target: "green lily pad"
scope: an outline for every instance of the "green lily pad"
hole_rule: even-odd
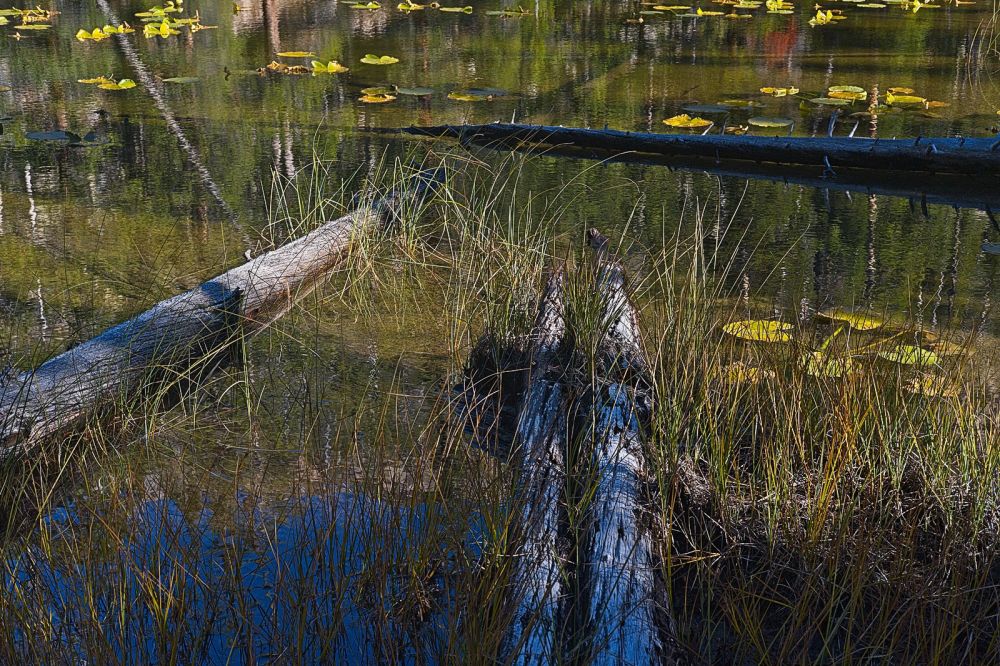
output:
[[[722,114],[729,113],[733,110],[731,106],[720,104],[690,104],[682,107],[682,110],[689,113],[700,114]]]
[[[777,128],[792,126],[794,122],[791,118],[778,117],[755,116],[748,119],[747,122],[751,125],[764,128]]]
[[[925,366],[934,365],[940,362],[940,357],[933,352],[913,345],[901,345],[891,350],[878,352],[878,356],[885,360],[904,365]]]
[[[171,77],[162,79],[162,81],[166,83],[179,84],[190,84],[200,81],[199,77],[189,76],[184,76],[180,77]]]
[[[422,87],[395,87],[395,92],[401,95],[414,96],[422,97],[431,95],[435,93],[434,88]]]
[[[851,100],[826,97],[812,98],[810,102],[818,105],[837,106],[843,106],[851,104]]]

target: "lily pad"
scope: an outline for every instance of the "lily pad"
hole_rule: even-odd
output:
[[[668,126],[678,128],[702,128],[711,126],[713,122],[703,118],[697,117],[692,117],[687,114],[680,114],[663,120],[663,123]]]
[[[690,104],[682,107],[682,110],[689,113],[702,114],[724,114],[732,112],[732,107],[720,104]]]
[[[936,353],[913,345],[901,345],[891,350],[878,352],[879,357],[891,362],[904,365],[926,366],[938,364],[940,359]]]
[[[364,103],[376,104],[394,101],[396,97],[390,94],[364,94],[358,100]]]
[[[436,92],[433,88],[423,87],[396,87],[394,91],[400,95],[423,97],[431,95]]]
[[[99,84],[98,87],[105,90],[127,90],[136,87],[136,83],[130,79],[122,79],[117,82],[112,82]]]
[[[744,340],[760,342],[788,342],[793,338],[786,331],[791,329],[792,325],[781,321],[763,320],[743,320],[729,323],[723,326],[723,331],[730,335]]]
[[[283,52],[279,52],[276,54],[278,57],[297,58],[312,58],[317,57],[315,53],[307,51],[285,51]]]
[[[311,64],[314,74],[317,73],[338,74],[348,72],[349,68],[341,64],[337,61],[328,61],[325,65],[322,61],[312,60]]]
[[[777,117],[756,116],[748,119],[747,122],[751,125],[764,128],[774,128],[787,127],[793,125],[794,121],[791,118]]]
[[[854,361],[849,357],[841,357],[833,356],[821,351],[809,352],[803,357],[803,363],[806,373],[814,377],[820,377],[837,378],[849,373],[854,369]]]
[[[794,95],[798,93],[799,89],[791,86],[787,87],[774,87],[768,86],[759,88],[761,93],[775,97],[783,97],[789,95]]]
[[[366,54],[361,60],[362,63],[372,65],[389,65],[398,63],[400,59],[387,55],[380,56],[373,54]]]
[[[851,104],[851,100],[828,97],[811,98],[810,102],[818,105],[835,106],[843,106]]]
[[[456,91],[448,92],[447,98],[455,101],[472,102],[477,102],[491,100],[493,96],[486,94],[482,94],[477,91],[463,90],[465,91],[460,90]]]
[[[888,105],[913,106],[922,106],[926,101],[926,99],[921,97],[910,95],[897,95],[892,93],[886,94],[886,102]]]
[[[846,324],[851,328],[855,330],[864,331],[874,330],[881,327],[884,323],[882,320],[872,315],[859,312],[853,312],[841,309],[834,309],[817,313],[821,318]]]
[[[183,76],[181,77],[171,77],[162,79],[162,81],[166,83],[179,84],[190,84],[198,82],[200,80],[199,77],[189,76]]]

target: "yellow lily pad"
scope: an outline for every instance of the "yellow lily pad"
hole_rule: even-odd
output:
[[[854,361],[849,357],[842,357],[832,356],[821,351],[808,352],[803,358],[803,363],[807,374],[816,377],[820,377],[837,378],[849,373],[854,369]]]
[[[842,309],[834,309],[816,313],[822,318],[833,321],[843,322],[853,329],[861,331],[867,331],[879,328],[885,323],[882,320],[872,315],[858,312],[853,312]]]
[[[744,340],[760,342],[789,342],[793,338],[786,331],[791,329],[792,325],[781,321],[765,320],[743,320],[729,323],[723,326],[723,331],[730,335]]]
[[[687,114],[680,114],[667,119],[663,120],[664,124],[671,127],[682,128],[701,128],[711,126],[713,122],[704,118],[696,117],[692,117]]]
[[[307,51],[285,51],[283,52],[278,52],[276,55],[280,57],[297,58],[312,58],[317,57],[315,53]]]
[[[377,104],[391,102],[397,98],[393,95],[387,94],[363,94],[359,99],[360,102],[372,104]]]
[[[366,54],[361,60],[362,63],[372,65],[389,65],[398,63],[400,59],[387,55],[380,56],[373,54]]]
[[[99,84],[99,88],[107,90],[124,90],[136,87],[136,84],[133,80],[125,78],[116,82],[111,82]]]
[[[314,73],[321,73],[336,74],[348,72],[349,68],[336,61],[330,61],[325,64],[320,61],[312,60],[311,65]]]

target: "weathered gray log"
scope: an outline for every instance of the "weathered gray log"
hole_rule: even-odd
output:
[[[1000,173],[1000,138],[945,138],[883,139],[832,137],[769,137],[759,136],[663,134],[515,124],[495,123],[484,125],[439,126],[404,128],[403,132],[416,135],[451,137],[479,145],[521,143],[594,149],[620,153],[626,151],[675,157],[705,157],[719,161],[742,161],[813,166],[834,170],[839,167],[910,172],[992,175]]]
[[[438,171],[421,172],[377,202],[358,206],[353,212],[325,224],[305,236],[232,269],[187,292],[179,294],[28,371],[0,386],[0,459],[17,452],[25,452],[42,439],[75,424],[93,412],[117,403],[127,404],[156,375],[157,383],[184,376],[195,367],[210,361],[235,338],[257,332],[289,310],[295,302],[310,292],[344,259],[354,238],[385,226],[399,215],[413,213],[438,183],[441,175]]]
[[[637,316],[627,296],[622,267],[608,255],[606,238],[591,229],[591,241],[597,251],[599,291],[602,311],[600,341],[589,438],[592,449],[592,466],[595,477],[593,497],[588,508],[588,540],[580,567],[580,588],[586,596],[590,663],[603,665],[676,663],[678,652],[663,582],[657,571],[657,563],[648,526],[650,513],[645,510],[649,504],[645,489],[646,467],[642,439],[641,412],[648,408],[647,364],[641,350]]]
[[[516,609],[506,642],[508,663],[523,665],[558,663],[557,631],[564,572],[558,541],[560,521],[565,489],[564,455],[567,435],[567,392],[564,380],[565,368],[561,361],[565,330],[563,307],[562,270],[550,276],[542,298],[533,333],[530,374],[518,419],[513,451],[520,456],[520,495],[517,501],[521,511],[515,531],[518,548],[514,578]]]

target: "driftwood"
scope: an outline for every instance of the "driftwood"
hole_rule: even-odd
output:
[[[372,205],[359,205],[353,212],[327,223],[307,235],[230,270],[189,291],[167,299],[139,315],[120,324],[0,386],[0,458],[29,449],[44,438],[73,425],[98,410],[134,399],[138,389],[151,382],[169,382],[215,360],[240,337],[260,331],[318,285],[346,256],[354,237],[383,227],[400,215],[414,211],[439,182],[440,172],[422,172]]]
[[[495,123],[484,125],[439,126],[404,128],[402,132],[415,135],[451,137],[479,145],[496,144],[516,145],[524,143],[547,146],[565,146],[606,151],[611,153],[632,152],[670,157],[700,157],[713,159],[717,162],[732,161],[823,167],[828,173],[843,168],[936,174],[964,174],[984,176],[1000,174],[1000,138],[946,138],[880,139],[833,137],[785,137],[661,134],[547,126]]]
[[[562,271],[551,275],[543,295],[533,334],[530,375],[523,399],[514,442],[521,469],[519,506],[521,511],[515,531],[519,545],[514,584],[516,606],[507,641],[509,663],[525,665],[557,663],[558,650],[557,640],[563,573],[558,543],[565,478],[564,454],[567,438],[567,391],[564,381],[565,370],[561,362],[565,329],[563,310]]]
[[[595,485],[588,513],[588,544],[582,550],[586,558],[579,564],[580,588],[586,595],[590,663],[603,665],[677,663],[678,654],[663,581],[659,575],[649,527],[648,499],[645,488],[646,471],[641,422],[649,403],[648,368],[641,349],[636,314],[627,296],[622,268],[608,254],[607,239],[594,229],[590,230],[591,242],[597,252],[598,284],[602,310],[597,376],[589,436]]]

